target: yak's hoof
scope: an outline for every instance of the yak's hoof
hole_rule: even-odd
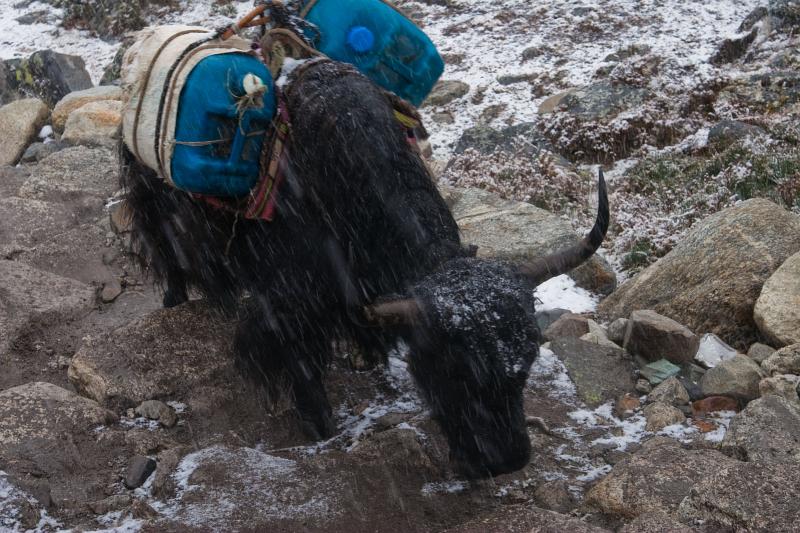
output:
[[[188,294],[184,291],[174,291],[166,290],[163,300],[163,308],[172,308],[182,304],[188,301]]]
[[[332,418],[330,416],[316,417],[305,417],[301,415],[300,425],[303,432],[310,440],[317,441],[328,440],[334,436],[336,428]]]

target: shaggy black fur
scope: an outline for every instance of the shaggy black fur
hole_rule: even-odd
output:
[[[530,449],[522,407],[522,390],[530,366],[538,352],[539,333],[534,318],[533,283],[510,264],[475,260],[461,245],[456,224],[418,155],[411,149],[382,91],[348,67],[328,61],[311,66],[292,85],[286,99],[292,120],[292,159],[274,223],[238,219],[167,185],[151,171],[136,162],[123,146],[123,182],[133,214],[134,246],[165,290],[165,307],[185,302],[189,287],[197,289],[220,308],[238,313],[241,319],[234,346],[247,374],[263,382],[287,379],[306,433],[317,439],[331,436],[335,429],[323,382],[333,340],[349,339],[361,345],[364,352],[383,350],[403,336],[411,348],[411,371],[450,443],[452,456],[466,475],[483,476],[516,470],[528,462]],[[362,307],[387,294],[415,297],[425,317],[417,326],[378,329],[365,324]]]

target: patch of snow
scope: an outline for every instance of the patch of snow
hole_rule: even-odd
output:
[[[462,492],[469,488],[469,484],[467,481],[459,480],[453,480],[451,481],[426,483],[421,489],[421,493],[425,496],[431,496],[439,494],[452,494]]]
[[[172,407],[176,414],[182,414],[186,412],[187,408],[188,408],[186,404],[181,402],[175,401],[169,401],[165,403],[171,407]]]
[[[558,358],[554,352],[546,348],[540,348],[539,356],[535,360],[531,367],[528,380],[528,387],[545,389],[549,397],[565,401],[565,403],[575,404],[577,401],[577,390],[573,382],[569,376],[567,370],[562,361]]]
[[[43,126],[38,134],[38,138],[44,140],[51,138],[54,136],[54,132],[52,126],[48,124],[48,125]]]
[[[731,421],[736,414],[734,411],[723,411],[719,412],[713,413],[707,418],[717,424],[717,429],[711,432],[705,434],[704,439],[708,441],[718,443],[722,441],[730,425]]]
[[[684,443],[688,443],[692,441],[691,435],[692,436],[696,435],[699,431],[695,426],[687,424],[682,423],[678,424],[674,424],[666,427],[656,434],[660,436],[665,436]]]
[[[39,509],[40,505],[37,500],[9,482],[7,473],[0,469],[0,531],[10,533],[24,532],[31,533],[45,533],[60,529],[60,523],[48,515],[45,509]],[[34,529],[24,529],[20,522],[22,511],[19,506],[24,503],[37,510],[39,514],[39,521]]]
[[[568,310],[574,313],[584,313],[596,311],[599,301],[599,297],[584,289],[577,286],[572,278],[566,275],[562,275],[553,278],[538,286],[536,290],[536,297],[542,303],[537,306],[537,310],[541,311],[559,308]]]

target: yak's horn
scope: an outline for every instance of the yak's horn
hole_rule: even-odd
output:
[[[599,170],[599,186],[598,195],[599,199],[598,212],[595,224],[590,233],[579,242],[570,247],[526,264],[521,265],[520,272],[538,285],[553,277],[566,273],[580,265],[590,258],[600,246],[604,239],[609,225],[609,207],[606,186],[602,169]]]
[[[365,307],[364,312],[367,320],[374,323],[386,325],[411,325],[420,321],[421,315],[421,310],[415,299],[402,299],[381,303],[371,306]]]

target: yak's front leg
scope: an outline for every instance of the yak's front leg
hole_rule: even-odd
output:
[[[247,375],[264,386],[271,387],[278,383],[288,383],[305,434],[316,441],[332,437],[336,431],[332,411],[323,383],[324,374],[332,355],[331,343],[327,336],[307,325],[308,317],[277,317],[259,311],[249,313],[248,317],[240,323],[235,342],[235,351]]]

